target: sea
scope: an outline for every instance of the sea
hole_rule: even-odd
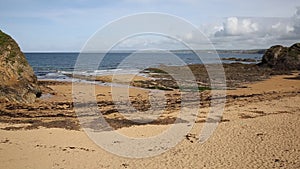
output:
[[[203,52],[197,55],[192,52],[175,52],[171,53],[147,52],[143,53],[123,52],[112,52],[110,53],[103,54],[93,53],[86,54],[76,53],[24,53],[29,63],[32,67],[38,79],[65,81],[71,80],[70,75],[74,74],[86,76],[96,76],[118,74],[126,74],[135,73],[149,67],[158,67],[162,65],[171,66],[178,66],[194,64],[203,64],[203,59],[200,59],[199,56],[204,58],[206,64],[217,63],[221,62],[224,63],[231,63],[236,61],[223,60],[211,56],[217,56],[209,52]],[[218,54],[218,58],[232,58],[251,59],[255,59],[256,63],[261,60],[263,54],[251,54],[229,53],[225,53],[223,54]],[[77,69],[78,62],[88,60],[82,64],[86,64],[86,70],[85,65],[81,65],[81,69]],[[91,64],[98,64],[91,69]],[[99,57],[101,54],[101,61],[99,61]],[[244,62],[247,63],[254,63],[252,62]],[[208,58],[214,58],[212,59],[206,59]]]

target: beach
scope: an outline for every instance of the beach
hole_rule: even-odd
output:
[[[1,3],[0,48],[0,169],[140,169],[250,169],[254,168],[271,169],[300,169],[300,1],[242,1],[175,1],[125,0],[119,1],[78,1],[8,1]]]
[[[107,151],[95,144],[81,128],[72,104],[72,82],[61,82],[45,81],[39,82],[48,88],[43,89],[50,94],[45,95],[35,103],[29,104],[15,104],[7,102],[1,104],[0,129],[0,168],[300,168],[299,158],[300,154],[300,133],[299,114],[300,88],[299,71],[289,75],[276,75],[264,80],[244,84],[240,87],[227,91],[225,109],[221,120],[217,128],[204,144],[198,142],[198,135],[206,121],[206,116],[209,109],[208,104],[203,103],[199,110],[196,121],[191,131],[185,135],[177,136],[182,138],[179,144],[159,155],[146,158],[134,158],[122,157]],[[178,90],[168,91],[159,91],[171,97],[170,104],[174,106],[167,107],[165,113],[152,123],[146,124],[138,124],[128,121],[113,108],[111,102],[111,90],[110,86],[95,85],[95,94],[97,102],[106,119],[116,131],[124,135],[135,138],[147,138],[155,136],[168,129],[174,121],[172,117],[176,118],[176,112],[180,109],[172,99],[178,98]],[[132,101],[136,100],[136,108],[140,110],[148,109],[140,105],[147,105],[144,101],[140,104],[137,100],[147,100],[149,93],[149,89],[129,88],[129,95]],[[203,97],[208,97],[210,92],[204,91]],[[137,80],[146,80],[141,77]]]

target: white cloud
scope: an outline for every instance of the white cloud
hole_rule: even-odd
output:
[[[169,49],[180,49],[184,48],[183,44],[181,44],[177,41],[166,36],[155,34],[140,34],[142,35],[132,36],[127,38],[121,41],[115,46],[114,46],[113,50],[119,50],[117,49],[126,50],[132,50],[139,49],[137,50],[150,49],[162,49],[160,50]]]
[[[217,49],[232,49],[267,48],[273,45],[279,44],[288,46],[300,40],[300,9],[299,7],[293,16],[284,18],[258,17],[229,17],[224,20],[219,20],[213,23],[206,23],[205,25],[201,25],[199,29],[203,32]],[[136,48],[140,49],[147,48],[169,48],[174,49],[178,48],[178,42],[175,42],[169,39],[148,37],[135,37],[127,40],[123,43],[120,43],[118,47],[121,49],[131,49]],[[186,32],[177,36],[178,39],[193,45],[201,49],[209,48],[208,40],[203,38],[198,38],[203,36],[196,34],[200,32]]]
[[[286,28],[286,33],[294,32],[295,31],[294,27],[287,25]]]
[[[292,17],[293,27],[294,28],[293,32],[297,34],[300,34],[300,7],[298,7],[297,10],[296,14]]]
[[[219,21],[214,23],[202,25],[199,28],[209,39],[212,43],[218,49],[234,49],[267,48],[273,45],[279,44],[288,46],[296,42],[300,42],[300,8],[298,8],[296,12],[293,16],[289,17],[282,18],[260,17],[229,17],[222,21]],[[197,39],[195,32],[191,32],[184,35],[181,35],[181,39],[190,43],[197,44],[203,43],[203,39]]]
[[[215,34],[215,36],[238,36],[250,34],[255,33],[259,31],[259,24],[250,19],[242,19],[235,17],[229,17],[231,18],[227,18],[226,22],[223,23],[223,27],[218,31]]]
[[[296,42],[300,42],[300,6],[294,15],[288,18],[277,18],[263,17],[257,18],[245,17],[232,17],[226,18],[221,27],[219,25],[211,26],[210,29],[217,30],[213,33],[203,31],[209,35],[211,41],[215,44],[216,48],[267,48],[272,45],[279,44],[286,45],[290,45]],[[214,29],[219,27],[219,30]]]
[[[271,26],[273,29],[276,29],[280,27],[281,26],[281,22],[279,22]]]

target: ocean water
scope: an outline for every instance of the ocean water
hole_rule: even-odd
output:
[[[189,52],[167,53],[162,52],[160,53],[155,52],[155,53],[150,52],[146,53],[132,53],[126,52],[122,53],[109,53],[105,55],[94,53],[83,54],[75,53],[24,53],[29,63],[32,67],[38,79],[66,80],[71,79],[66,75],[72,74],[76,74],[88,76],[95,75],[123,74],[134,73],[149,67],[156,67],[160,65],[180,65],[199,64],[203,64],[203,61],[195,53]],[[245,59],[246,58],[260,60],[263,54],[245,54],[227,53],[225,54],[219,54],[219,58],[228,58],[232,57]],[[205,63],[219,63],[218,59],[211,57],[215,54],[207,53],[208,52],[199,54],[205,61]],[[234,61],[221,60],[224,63],[229,63]],[[77,59],[80,54],[81,62]],[[100,61],[99,56],[103,56],[101,61]]]

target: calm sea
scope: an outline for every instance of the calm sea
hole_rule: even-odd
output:
[[[193,53],[189,52],[179,52],[172,55],[168,53],[134,53],[136,54],[128,53],[109,53],[104,56],[100,64],[98,65],[98,58],[96,53],[92,54],[86,54],[86,58],[87,62],[84,62],[80,71],[76,70],[75,74],[86,75],[86,76],[95,75],[104,75],[117,73],[118,74],[130,73],[130,72],[134,73],[138,70],[142,70],[148,67],[155,67],[161,65],[178,65],[199,64],[203,64],[199,57]],[[30,65],[32,66],[35,73],[39,79],[46,79],[65,80],[69,78],[66,75],[74,73],[74,67],[77,61],[79,53],[24,53]],[[239,58],[249,58],[253,59],[260,60],[263,54],[233,54],[227,53],[225,54],[219,54],[219,58],[228,58],[232,57]],[[86,65],[87,69],[85,70],[85,64],[93,64],[94,62],[97,66],[92,67],[99,67],[94,70],[90,70],[90,66]],[[202,56],[208,58],[213,54],[207,53],[203,53]],[[215,63],[218,61],[214,58],[209,60],[209,63]],[[227,63],[232,61],[221,61]]]

